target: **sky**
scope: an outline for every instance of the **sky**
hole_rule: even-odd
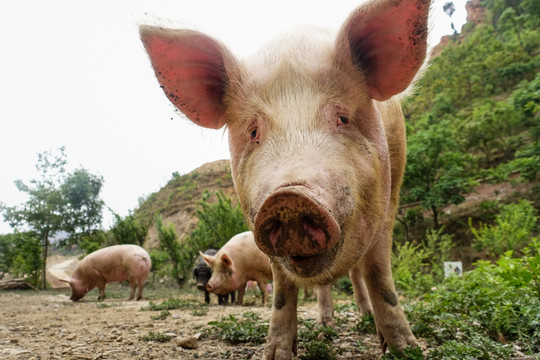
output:
[[[346,17],[363,0],[341,0],[332,2],[303,0],[277,0],[267,1],[243,0],[145,0],[105,0],[83,1],[73,0],[55,1],[29,0],[0,3],[0,43],[2,47],[0,64],[0,202],[12,207],[28,200],[13,184],[18,178],[26,182],[40,177],[35,167],[38,153],[65,146],[69,171],[82,167],[105,179],[101,197],[109,208],[123,217],[138,206],[138,201],[163,187],[175,172],[185,174],[210,161],[229,158],[227,135],[223,130],[207,130],[194,125],[174,109],[160,89],[138,36],[138,24],[150,23],[172,24],[176,27],[187,27],[205,32],[221,40],[239,57],[248,56],[273,37],[297,25],[310,24],[337,29]],[[430,44],[436,44],[442,35],[454,33],[450,26],[452,20],[459,31],[465,20],[465,0],[455,0],[456,10],[451,19],[441,10],[446,0],[434,0]],[[113,217],[109,210],[104,210],[104,228],[110,227]],[[0,234],[13,232],[0,215]]]

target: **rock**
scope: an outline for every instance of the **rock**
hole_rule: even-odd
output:
[[[198,346],[198,340],[194,337],[176,337],[174,341],[176,345],[186,349],[196,349]]]

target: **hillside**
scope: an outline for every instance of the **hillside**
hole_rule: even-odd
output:
[[[189,173],[184,175],[174,174],[171,180],[161,189],[147,198],[134,213],[136,217],[149,220],[151,224],[148,233],[146,246],[151,247],[157,246],[157,234],[153,219],[156,213],[161,214],[165,223],[173,223],[180,241],[193,230],[197,222],[195,211],[197,205],[205,191],[212,192],[222,191],[229,197],[235,199],[234,187],[231,175],[229,160],[220,160],[205,164]],[[211,196],[210,203],[215,198]]]

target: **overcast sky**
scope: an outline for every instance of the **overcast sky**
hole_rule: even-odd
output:
[[[206,130],[193,125],[176,112],[159,87],[138,37],[137,24],[158,20],[206,32],[220,39],[240,57],[249,55],[273,36],[299,24],[314,24],[337,29],[345,18],[361,1],[340,0],[332,2],[322,1],[277,0],[267,1],[182,0],[120,1],[31,0],[2,2],[0,6],[0,42],[2,49],[0,61],[0,201],[12,207],[26,200],[13,184],[16,179],[28,180],[39,177],[35,167],[38,153],[65,145],[69,163],[68,170],[83,167],[103,177],[105,182],[101,195],[107,206],[123,216],[138,205],[138,199],[157,191],[165,185],[175,171],[185,174],[207,162],[229,158],[227,136],[223,131]],[[434,7],[436,16],[432,21],[431,43],[437,43],[442,35],[452,33],[449,17],[441,11],[446,0],[436,0]],[[452,19],[459,30],[465,19],[464,0],[458,0]],[[11,232],[11,228],[0,218],[0,234]],[[105,228],[111,224],[111,214],[105,210]]]

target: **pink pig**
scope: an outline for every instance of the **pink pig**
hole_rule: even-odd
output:
[[[272,273],[268,257],[259,249],[255,243],[253,233],[250,231],[234,235],[214,256],[205,254],[201,252],[200,255],[212,271],[212,275],[205,288],[210,292],[220,295],[224,295],[238,290],[238,296],[236,302],[238,305],[242,304],[247,282],[251,280],[256,281],[262,295],[262,305],[266,303],[267,291],[266,287],[268,283],[272,278]]]
[[[220,42],[202,33],[191,30],[142,26],[140,32],[158,81],[171,102],[194,123],[207,128],[228,128],[233,178],[238,196],[258,247],[270,257],[274,279],[274,301],[264,359],[289,359],[296,353],[297,335],[297,297],[299,285],[317,286],[321,320],[327,324],[333,324],[330,283],[348,272],[352,280],[358,305],[363,312],[373,312],[383,352],[389,347],[399,350],[419,344],[411,331],[396,294],[391,272],[392,231],[406,159],[405,125],[397,95],[409,88],[426,58],[429,0],[374,0],[363,4],[350,14],[337,33],[313,28],[307,28],[279,38],[246,60],[239,60]]]
[[[129,300],[133,300],[136,287],[138,287],[138,293],[137,300],[141,300],[145,281],[151,269],[151,259],[147,252],[142,248],[136,245],[115,245],[97,250],[86,256],[78,265],[74,271],[70,279],[61,279],[61,281],[67,282],[70,286],[72,291],[70,299],[76,301],[85,296],[87,292],[97,286],[99,290],[98,300],[105,300],[105,287],[107,283],[128,280],[130,284],[131,290]]]

